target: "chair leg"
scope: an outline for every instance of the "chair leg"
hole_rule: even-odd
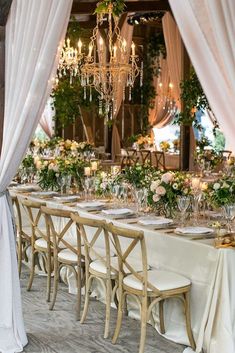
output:
[[[123,291],[121,287],[119,287],[119,295],[118,310],[116,326],[114,334],[112,341],[113,344],[115,344],[118,338],[120,331],[122,322],[123,312],[124,295]]]
[[[104,338],[108,338],[109,333],[110,319],[111,303],[112,289],[111,280],[107,280],[106,283],[106,310],[105,325]]]
[[[50,302],[51,286],[51,254],[48,254],[47,265],[47,302]]]
[[[35,269],[35,257],[36,255],[33,249],[32,248],[31,256],[32,254],[31,259],[31,263],[30,276],[28,285],[27,290],[28,291],[32,290],[31,289],[34,277]]]
[[[52,301],[49,307],[49,310],[53,310],[55,303],[57,295],[58,288],[59,274],[58,262],[56,257],[54,257],[54,275],[53,288]]]
[[[185,305],[185,309],[186,325],[187,333],[189,340],[190,344],[194,351],[196,349],[196,345],[194,339],[191,326],[191,320],[190,309],[189,292],[185,292],[187,293],[184,293]]]
[[[78,267],[77,270],[77,296],[76,313],[76,319],[77,321],[80,320],[81,304],[81,267]]]
[[[80,322],[80,323],[84,323],[85,320],[87,315],[89,303],[89,298],[90,298],[89,294],[90,294],[89,292],[90,290],[93,277],[90,276],[87,282],[86,290],[85,295],[85,300],[84,307],[82,315]]]
[[[19,235],[18,242],[18,267],[19,277],[21,277],[22,261],[22,240],[21,235]]]
[[[145,297],[142,299],[141,308],[141,335],[140,340],[139,353],[144,353],[145,342],[146,338],[147,320],[147,297]]]
[[[164,317],[164,300],[161,300],[159,303],[159,310],[160,326],[160,330],[161,334],[165,334],[165,330]]]

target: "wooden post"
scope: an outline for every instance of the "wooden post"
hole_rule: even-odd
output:
[[[180,132],[180,169],[183,170],[189,170],[190,154],[190,129],[191,127],[187,125],[181,125]],[[188,78],[189,78],[190,72],[190,60],[188,54],[184,45],[182,47],[183,52],[182,55],[182,79],[184,80]],[[181,101],[181,106],[182,112],[185,110],[184,103],[185,102]]]
[[[5,89],[5,27],[1,26],[0,27],[0,152],[1,154],[2,145],[3,133],[4,113],[4,109]]]

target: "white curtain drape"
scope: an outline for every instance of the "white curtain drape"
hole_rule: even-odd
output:
[[[154,101],[153,108],[149,109],[149,123],[155,128],[159,129],[164,127],[170,123],[172,119],[172,114],[168,110],[169,107],[166,100],[168,92],[170,80],[168,67],[166,59],[161,56],[159,62],[161,69],[161,75],[154,77],[153,82],[156,91],[156,95]]]
[[[170,0],[170,4],[186,47],[192,62],[211,107],[218,121],[221,126],[231,149],[235,152],[235,141],[234,137],[235,125],[234,113],[235,109],[235,47],[234,43],[235,33],[235,4],[234,0],[190,0],[186,1],[182,0]]]
[[[24,328],[21,306],[20,289],[17,266],[14,234],[10,209],[5,194],[7,187],[14,176],[26,150],[46,103],[52,84],[52,78],[56,71],[58,56],[58,44],[64,37],[68,22],[72,4],[72,0],[13,0],[6,28],[6,47],[5,108],[2,151],[0,163],[0,285],[0,353],[13,353],[22,351],[27,339]]]
[[[54,102],[52,97],[49,97],[42,115],[40,119],[39,123],[41,127],[45,133],[51,139],[54,133],[54,121],[55,111],[53,108],[53,102]]]

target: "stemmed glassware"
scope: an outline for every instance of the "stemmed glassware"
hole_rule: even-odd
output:
[[[145,197],[145,190],[143,189],[135,189],[134,192],[135,201],[136,205],[136,211],[138,215],[142,210],[143,204]]]
[[[232,228],[231,223],[235,218],[235,204],[226,204],[228,205],[224,205],[224,214],[227,224],[227,230],[230,234],[232,232]]]
[[[60,186],[60,190],[61,194],[67,194],[69,189],[71,185],[71,176],[69,175],[60,175],[58,178],[58,185]]]
[[[94,179],[91,177],[85,177],[83,181],[82,182],[83,189],[84,191],[84,195],[85,201],[89,201],[87,200],[91,199],[92,193],[94,186]]]
[[[186,213],[187,210],[190,204],[190,197],[188,196],[178,196],[177,199],[177,204],[178,208],[181,213],[181,227],[183,227],[185,223]]]

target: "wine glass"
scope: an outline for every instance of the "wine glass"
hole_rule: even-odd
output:
[[[136,211],[138,215],[140,213],[142,209],[142,205],[145,197],[145,193],[144,189],[135,189],[134,192],[135,199],[136,205]]]
[[[230,234],[232,231],[231,222],[234,220],[235,216],[235,204],[226,204],[228,205],[224,205],[223,210],[224,208],[224,214],[227,224],[227,230]]]
[[[195,193],[192,198],[191,205],[192,205],[193,217],[193,224],[196,225],[197,225],[198,221],[199,209],[199,204],[201,200],[202,194],[203,193]]]
[[[91,198],[91,194],[93,186],[93,182],[92,178],[88,177],[85,177],[82,182],[83,189],[84,191],[84,195],[85,201],[88,201],[89,198]]]
[[[186,212],[190,204],[190,197],[188,196],[178,196],[177,199],[177,204],[178,208],[181,213],[181,227],[183,227],[185,223],[185,220]]]

